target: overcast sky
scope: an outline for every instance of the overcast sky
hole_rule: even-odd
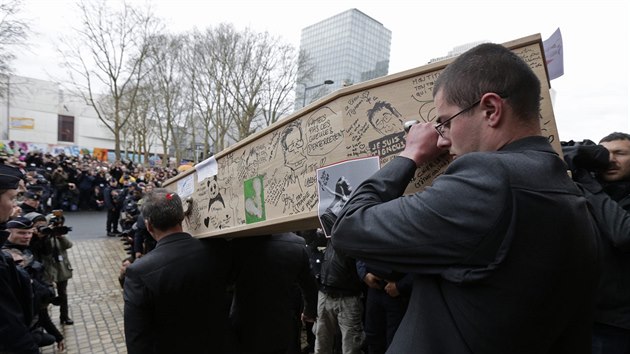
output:
[[[249,27],[257,31],[268,31],[299,48],[301,29],[351,8],[356,8],[380,22],[392,32],[392,41],[389,74],[425,65],[431,58],[445,56],[454,46],[482,40],[501,43],[538,33],[546,40],[557,28],[561,29],[564,47],[564,76],[550,82],[555,94],[554,112],[561,140],[581,140],[587,138],[597,141],[612,131],[630,132],[630,120],[628,111],[630,74],[628,70],[629,22],[629,7],[627,1],[611,0],[568,1],[564,0],[491,0],[480,1],[464,0],[366,0],[360,1],[326,0],[152,0],[152,5],[157,15],[165,20],[172,32],[181,32],[194,28],[203,29],[223,22],[232,23],[239,29]],[[76,7],[73,0],[25,0],[24,15],[30,19],[37,34],[30,38],[31,48],[20,52],[18,58],[14,63],[16,74],[46,80],[61,76],[53,42],[59,35],[70,33],[70,28],[77,25]],[[132,1],[145,4],[143,0]]]

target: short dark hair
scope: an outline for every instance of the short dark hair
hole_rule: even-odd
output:
[[[142,205],[142,217],[147,221],[155,228],[159,230],[167,230],[180,224],[181,224],[185,217],[181,199],[177,194],[163,188],[158,188],[145,195]]]
[[[608,142],[620,140],[629,140],[630,142],[630,134],[618,132],[614,132],[610,134],[601,139],[599,143],[606,142]]]
[[[481,98],[484,93],[493,92],[505,98],[513,110],[515,115],[523,120],[531,120],[538,119],[540,108],[540,82],[538,78],[526,62],[510,50],[499,44],[483,43],[463,53],[444,69],[436,81],[433,90],[433,98],[442,89],[445,101],[459,107],[469,106]]]

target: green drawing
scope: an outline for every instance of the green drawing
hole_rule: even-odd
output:
[[[263,176],[258,176],[244,182],[245,213],[246,220],[246,224],[249,224],[266,220],[264,200],[263,180]]]

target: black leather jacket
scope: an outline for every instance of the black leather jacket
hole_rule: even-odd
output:
[[[355,259],[344,255],[337,252],[329,241],[324,254],[324,260],[321,267],[320,282],[320,290],[330,295],[337,296],[354,296],[359,295],[362,289],[362,283],[357,274]]]

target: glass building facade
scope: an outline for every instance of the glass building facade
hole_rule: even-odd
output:
[[[315,68],[313,78],[307,82],[299,82],[296,86],[296,108],[309,103],[341,87],[388,75],[391,40],[391,32],[380,23],[357,9],[351,9],[307,27],[303,29],[301,34],[300,49],[305,51]],[[332,80],[333,84],[323,85],[326,80]]]

